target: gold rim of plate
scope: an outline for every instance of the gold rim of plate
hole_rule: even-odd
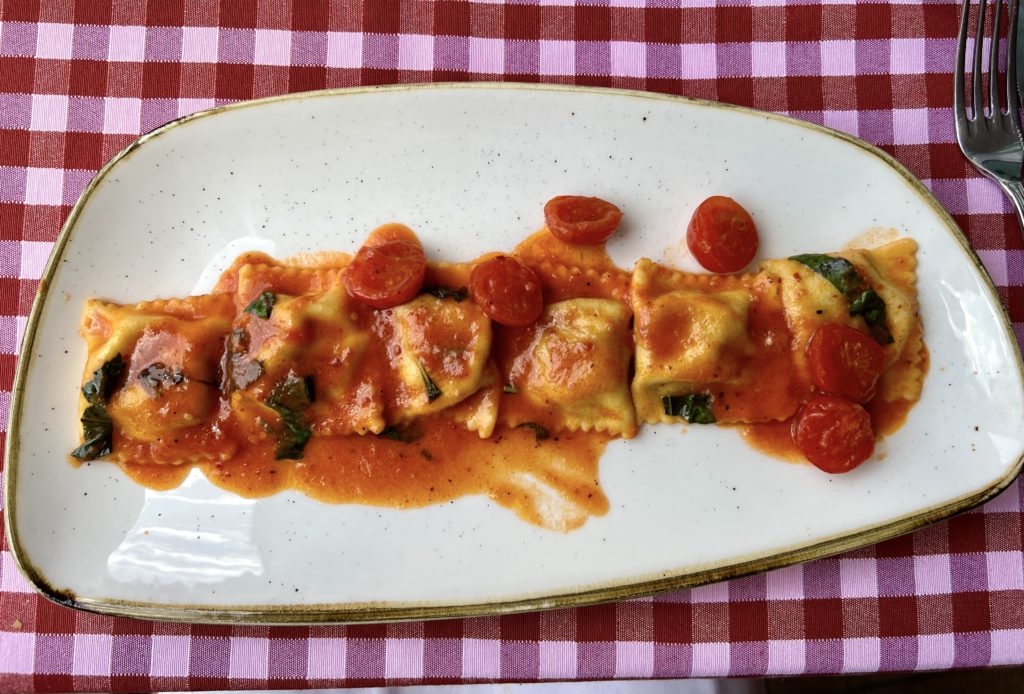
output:
[[[345,88],[287,94],[229,104],[183,116],[142,135],[102,167],[86,187],[67,218],[45,267],[26,327],[13,385],[4,468],[4,513],[9,545],[17,565],[43,597],[65,606],[105,615],[199,623],[269,624],[311,624],[356,623],[469,617],[584,605],[633,598],[745,576],[845,552],[910,532],[981,504],[1000,493],[1021,473],[1024,453],[999,481],[946,503],[883,523],[765,556],[738,558],[726,563],[667,571],[625,584],[594,587],[553,595],[536,595],[496,602],[459,605],[432,603],[360,603],[292,605],[226,605],[216,606],[165,604],[82,597],[50,585],[44,576],[24,557],[17,533],[15,506],[24,382],[29,370],[37,326],[53,280],[79,215],[98,186],[117,164],[147,142],[192,121],[225,112],[287,100],[413,90],[503,90],[576,92],[675,102],[707,108],[734,111],[792,125],[835,138],[883,161],[902,177],[911,191],[928,204],[981,275],[992,303],[998,307],[1004,330],[1012,343],[1018,370],[1024,375],[1024,361],[1009,318],[986,268],[959,227],[934,197],[905,167],[879,148],[849,134],[790,117],[739,106],[686,97],[622,89],[500,82],[465,82]]]

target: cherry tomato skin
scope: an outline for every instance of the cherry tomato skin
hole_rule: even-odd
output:
[[[759,239],[756,225],[747,211],[733,199],[725,196],[712,196],[703,201],[694,212],[687,229],[686,239],[689,250],[705,269],[718,273],[739,272],[752,261],[759,247]]]
[[[823,392],[841,396],[860,403],[866,402],[873,397],[880,376],[885,366],[885,351],[877,342],[867,335],[851,327],[829,322],[817,329],[808,344],[807,355],[812,377],[817,388]]]
[[[804,404],[793,424],[792,435],[795,443],[813,465],[830,474],[841,474],[854,469],[870,457],[874,450],[875,438],[869,414],[862,406],[843,398],[834,396],[817,396]]]
[[[418,294],[423,285],[426,269],[426,260],[421,245],[405,240],[396,240],[374,245],[363,245],[344,274],[344,284],[349,295],[365,304],[378,309],[390,308],[409,301]]]
[[[545,223],[554,236],[564,242],[576,245],[597,245],[605,242],[617,229],[621,221],[623,214],[619,208],[611,203],[596,197],[574,196],[558,196],[548,201],[544,208]]]
[[[471,273],[469,287],[474,300],[489,318],[500,324],[511,327],[523,327],[536,321],[543,311],[543,297],[540,280],[532,270],[510,256],[496,256],[475,266]]]

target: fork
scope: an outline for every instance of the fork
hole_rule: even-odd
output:
[[[1002,0],[994,0],[994,20],[989,55],[989,94],[987,114],[983,97],[983,42],[985,26],[986,0],[979,0],[972,69],[972,109],[969,117],[965,97],[965,62],[971,0],[964,0],[956,57],[954,96],[954,109],[957,141],[962,152],[974,167],[1000,186],[1013,203],[1021,226],[1024,231],[1024,185],[1021,172],[1024,161],[1024,143],[1021,135],[1017,81],[1017,26],[1019,22],[1020,0],[1010,0],[1005,90],[1006,96],[1005,108],[1000,104],[999,83],[999,41]]]

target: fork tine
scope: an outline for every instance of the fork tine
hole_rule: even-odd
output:
[[[1000,66],[999,55],[1002,0],[994,0],[993,9],[993,28],[990,40],[989,63],[989,112],[994,116],[1001,113],[999,94],[999,70]],[[1008,57],[1008,61],[1013,61],[1012,57]]]
[[[966,47],[969,19],[970,0],[964,0],[957,46],[956,65],[954,75],[955,79],[954,90],[954,108],[956,119],[958,125],[967,118],[965,99],[965,61]]]
[[[973,86],[972,99],[972,109],[975,118],[984,117],[983,91],[982,87],[983,77],[983,46],[986,12],[986,0],[978,0],[978,15],[974,49],[974,56],[972,68],[972,82]]]
[[[1007,70],[1006,77],[1007,111],[1012,117],[1016,118],[1019,111],[1017,76],[1017,44],[1018,40],[1017,33],[1020,9],[1019,0],[1010,0],[1008,8],[1008,19],[1009,23],[1007,47]]]

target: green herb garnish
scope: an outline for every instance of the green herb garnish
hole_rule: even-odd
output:
[[[304,449],[312,434],[311,429],[292,417],[282,414],[282,420],[285,425],[284,435],[279,440],[275,452],[275,460],[287,459],[294,460],[302,458]]]
[[[442,300],[449,298],[457,302],[461,302],[465,300],[469,297],[468,289],[465,287],[454,289],[446,287],[436,286],[423,289],[424,292]]]
[[[792,256],[788,259],[802,263],[826,279],[844,295],[849,302],[851,315],[860,315],[871,330],[872,337],[881,344],[889,344],[893,342],[893,338],[888,328],[886,320],[886,307],[883,299],[871,288],[852,263],[845,259],[821,254],[804,254]]]
[[[83,443],[71,452],[72,456],[81,460],[91,460],[108,455],[112,452],[112,440],[113,424],[104,404],[93,404],[86,408],[81,417],[81,422],[83,429]]]
[[[693,393],[682,395],[668,395],[661,397],[665,415],[672,417],[681,417],[689,423],[708,424],[715,423],[716,419],[711,410],[713,399],[710,394],[698,394]]]
[[[518,394],[518,388],[513,384],[510,383],[503,386],[503,392],[507,394]]]
[[[291,372],[284,380],[275,386],[265,403],[280,415],[283,427],[276,451],[276,459],[301,459],[304,448],[312,433],[305,420],[304,412],[315,399],[313,376],[299,377]]]
[[[421,363],[417,362],[424,384],[429,403],[432,402],[441,396],[443,393],[434,382]]]
[[[251,301],[244,311],[263,319],[269,319],[273,308],[276,302],[276,296],[273,292],[265,291]]]
[[[249,339],[248,335],[244,330],[235,328],[226,339],[224,355],[221,362],[222,378],[221,387],[225,395],[229,395],[236,390],[243,389],[263,375],[263,368],[261,363],[247,357]]]
[[[539,424],[534,422],[524,422],[519,424],[517,428],[523,428],[532,430],[535,434],[536,440],[541,441],[550,438],[550,433],[546,428]]]
[[[91,379],[82,386],[81,391],[86,400],[92,405],[105,404],[109,398],[119,377],[124,369],[125,363],[120,353],[118,353],[99,368],[94,371]]]
[[[94,371],[91,379],[81,387],[82,396],[90,403],[83,412],[80,419],[83,431],[83,443],[71,452],[72,456],[81,460],[92,460],[112,453],[112,444],[113,422],[105,406],[115,386],[125,367],[125,363],[120,352]]]
[[[378,436],[408,444],[417,441],[423,436],[423,432],[414,426],[400,427],[389,426],[381,432]]]
[[[869,328],[884,328],[884,340],[878,340],[887,344],[894,341],[887,328],[885,319],[886,313],[886,306],[881,297],[873,289],[868,289],[850,301],[850,315],[862,315]]]
[[[291,372],[286,378],[275,386],[266,401],[267,405],[276,410],[289,410],[295,412],[303,412],[315,399],[313,376],[299,377]]]
[[[167,387],[182,383],[186,377],[180,369],[170,369],[163,363],[157,362],[145,368],[138,375],[140,385],[150,397],[156,397]]]

